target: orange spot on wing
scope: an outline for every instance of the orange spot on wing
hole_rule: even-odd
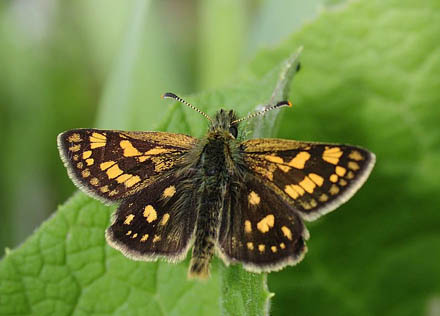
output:
[[[298,169],[303,169],[306,163],[310,158],[311,157],[310,153],[303,151],[301,152],[299,152],[288,164],[288,165]]]
[[[302,188],[309,193],[311,193],[313,192],[316,185],[310,178],[306,176],[299,184]]]
[[[292,234],[291,230],[287,227],[286,226],[282,226],[281,229],[283,233],[283,235],[289,239],[290,240],[292,240]]]
[[[153,206],[151,205],[147,205],[144,209],[143,215],[146,219],[148,223],[150,223],[156,220],[157,220],[157,213]]]
[[[339,160],[343,153],[339,147],[326,147],[322,155],[322,159],[330,163],[335,165],[338,164]]]
[[[131,187],[142,180],[141,179],[139,176],[135,175],[136,176],[133,176],[124,183],[124,184],[127,188],[130,187]]]
[[[130,141],[126,140],[122,140],[121,142],[120,140],[120,146],[123,150],[123,155],[126,157],[128,157],[139,156],[143,154],[137,150],[132,144]]]
[[[319,175],[314,173],[311,173],[308,175],[311,180],[319,186],[322,186],[324,181],[324,178],[320,176]]]
[[[269,231],[274,225],[274,215],[270,214],[269,214],[257,223],[257,228],[260,232],[265,233]]]
[[[117,177],[122,174],[123,174],[123,172],[119,167],[117,164],[115,164],[106,171],[107,175],[109,179],[113,179]]]

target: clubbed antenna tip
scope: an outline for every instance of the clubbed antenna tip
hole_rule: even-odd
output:
[[[161,98],[165,99],[163,98],[168,98],[177,99],[175,100],[179,99],[179,97],[173,93],[167,92],[163,94],[162,93]]]
[[[173,93],[169,92],[166,92],[160,97],[165,98],[170,98],[179,101],[179,102],[184,104],[201,114],[211,122],[212,122],[212,119],[205,113],[189,103]]]
[[[235,124],[240,122],[246,120],[259,116],[264,115],[266,112],[279,108],[286,106],[291,107],[294,105],[289,101],[288,100],[286,101],[281,101],[274,105],[265,107],[263,110],[256,112],[252,113],[249,115],[243,118],[234,121],[230,124]]]

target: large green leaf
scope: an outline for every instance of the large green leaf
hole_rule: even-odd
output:
[[[235,108],[242,116],[255,105],[268,101],[277,80],[281,61],[303,44],[303,69],[295,81],[290,95],[296,106],[294,111],[286,111],[280,126],[280,137],[309,140],[353,143],[364,146],[377,153],[378,162],[370,180],[355,198],[335,212],[308,226],[311,232],[308,255],[300,265],[269,275],[269,288],[276,294],[272,306],[272,314],[323,315],[420,315],[434,312],[440,298],[440,238],[438,230],[440,197],[436,196],[440,174],[440,132],[438,126],[440,114],[440,76],[440,42],[436,39],[440,31],[440,4],[434,0],[417,2],[409,0],[393,1],[365,0],[350,3],[335,11],[325,12],[277,49],[261,53],[237,78],[235,86],[210,93],[203,93],[187,99],[211,114],[220,105]],[[260,276],[244,273],[239,267],[224,268],[218,260],[214,261],[212,279],[206,282],[186,281],[186,264],[142,263],[131,261],[105,244],[104,231],[113,210],[79,193],[64,205],[21,246],[7,255],[0,264],[0,314],[81,314],[214,315],[220,313],[220,303],[225,314],[262,314],[264,309],[254,310],[254,301],[265,299],[267,292]],[[201,135],[207,126],[200,117],[179,105],[173,105],[158,126],[163,130]],[[159,111],[164,105],[159,102],[155,105]]]

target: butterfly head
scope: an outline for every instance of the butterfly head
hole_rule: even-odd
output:
[[[233,138],[237,138],[238,132],[238,128],[237,117],[236,113],[232,110],[229,111],[222,109],[216,113],[210,124],[209,132],[221,133]]]

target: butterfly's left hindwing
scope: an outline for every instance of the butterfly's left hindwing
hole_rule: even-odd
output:
[[[114,216],[112,225],[107,229],[106,236],[110,245],[132,259],[148,261],[164,258],[169,261],[178,261],[184,258],[191,243],[197,216],[192,193],[188,188],[191,181],[186,178],[177,178],[175,174],[170,173],[133,196],[123,200]]]
[[[131,132],[90,129],[76,129],[61,133],[58,137],[58,145],[61,157],[74,183],[84,191],[94,197],[107,202],[120,200],[137,192],[155,181],[162,174],[176,165],[183,155],[194,146],[196,139],[182,134],[174,134],[162,132]]]
[[[256,272],[266,272],[279,270],[286,265],[292,265],[300,261],[307,250],[305,242],[309,234],[301,218],[294,208],[268,187],[252,175],[248,175],[236,197],[232,197],[230,203],[224,203],[229,206],[224,210],[219,232],[218,245],[220,255],[226,263],[233,263],[240,262],[248,270]]]

